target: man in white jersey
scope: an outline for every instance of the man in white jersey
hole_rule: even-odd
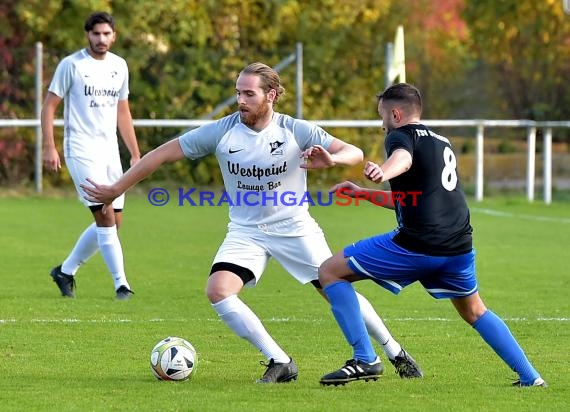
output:
[[[90,200],[108,204],[165,163],[187,158],[195,159],[214,153],[221,168],[228,202],[230,219],[228,232],[213,261],[206,289],[207,296],[218,315],[232,331],[249,342],[265,355],[268,360],[266,371],[258,383],[276,383],[294,381],[299,373],[293,359],[274,341],[254,312],[237,296],[244,286],[254,286],[259,280],[270,257],[274,258],[294,277],[303,284],[311,282],[322,295],[322,289],[318,281],[318,266],[332,254],[321,229],[309,213],[307,202],[295,205],[282,201],[287,193],[300,197],[307,192],[307,169],[332,167],[337,164],[354,165],[364,158],[361,150],[334,137],[314,124],[275,112],[272,108],[284,91],[276,71],[261,63],[253,63],[241,71],[236,83],[236,88],[239,111],[223,118],[190,131],[162,145],[149,153],[112,185],[104,185],[90,178],[82,187]],[[358,294],[361,309],[369,332],[381,345],[402,378],[421,377],[422,373],[418,366],[391,335],[368,301]]]
[[[140,159],[140,155],[128,102],[128,68],[125,60],[109,51],[116,38],[114,17],[104,12],[97,12],[89,16],[84,25],[89,46],[68,56],[58,64],[42,109],[41,118],[44,151],[43,158],[44,166],[51,171],[60,171],[61,163],[54,137],[54,118],[57,107],[64,99],[64,133],[63,146],[65,161],[82,202],[90,209],[95,221],[83,231],[71,252],[62,264],[53,268],[50,274],[64,297],[75,297],[75,275],[80,266],[99,250],[113,278],[116,299],[125,300],[133,294],[125,274],[123,253],[117,230],[122,221],[122,211],[124,204],[124,195],[118,196],[104,214],[102,203],[87,201],[80,185],[88,176],[108,184],[116,181],[123,173],[119,154],[117,126],[131,156],[131,166]]]

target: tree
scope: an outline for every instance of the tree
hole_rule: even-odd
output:
[[[488,66],[494,97],[500,99],[503,103],[502,107],[506,113],[517,118],[539,120],[557,120],[570,118],[570,96],[568,82],[570,75],[570,27],[567,16],[563,12],[560,0],[529,1],[511,0],[481,0],[476,2],[466,2],[463,15],[470,28],[472,49],[480,60]]]
[[[294,51],[297,42],[303,43],[304,117],[310,120],[331,119],[377,119],[375,94],[384,88],[386,42],[392,42],[398,25],[404,25],[407,72],[407,80],[421,88],[426,104],[424,118],[502,118],[509,117],[556,120],[569,117],[570,26],[558,0],[529,1],[511,0],[440,0],[343,0],[171,0],[167,2],[114,0],[4,0],[0,6],[0,117],[34,118],[34,43],[40,40],[44,46],[44,91],[60,59],[86,45],[83,21],[93,10],[107,10],[116,17],[118,38],[113,50],[127,59],[130,69],[131,110],[136,119],[171,118],[201,118],[234,93],[235,81],[240,69],[250,62],[261,61],[273,66]],[[157,177],[179,180],[188,178],[199,184],[216,184],[220,182],[214,158],[207,158],[197,162],[179,163],[162,169]],[[379,130],[343,129],[330,131],[376,155],[382,152]],[[144,153],[183,130],[146,128],[136,130]],[[295,71],[291,65],[280,73],[287,92],[276,108],[281,112],[295,114]],[[2,139],[25,139],[30,156],[34,131],[0,129]],[[31,165],[30,158],[22,157],[20,161]],[[235,110],[233,105],[219,116]]]

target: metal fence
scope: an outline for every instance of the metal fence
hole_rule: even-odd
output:
[[[540,122],[528,120],[487,120],[476,119],[472,120],[424,120],[423,123],[430,127],[473,128],[475,136],[475,201],[483,201],[484,185],[484,149],[485,131],[490,128],[526,129],[527,150],[526,161],[526,196],[529,201],[533,201],[535,197],[536,141],[538,129],[543,132],[542,154],[543,158],[543,199],[546,204],[550,204],[552,200],[552,147],[553,129],[570,129],[570,121],[544,121]],[[36,43],[36,86],[35,119],[0,119],[0,127],[33,127],[36,131],[34,172],[35,188],[38,193],[42,193],[42,139],[40,119],[41,113],[43,76],[42,63],[43,47],[41,43]],[[219,105],[212,114],[203,119],[178,120],[162,119],[134,119],[134,127],[161,127],[194,128],[210,122],[212,117],[221,109],[232,103],[234,96]],[[380,128],[382,124],[381,120],[313,120],[318,125],[324,127],[355,128]],[[297,64],[297,89],[302,91],[302,45],[298,42],[295,52],[288,56],[278,64],[279,68],[284,67],[294,62]],[[297,96],[297,117],[302,118],[302,95],[300,92]],[[55,126],[63,126],[63,119],[55,119]]]
[[[484,153],[485,131],[491,128],[517,128],[526,130],[527,149],[526,160],[526,198],[532,202],[535,198],[536,145],[537,131],[541,129],[543,138],[542,152],[543,162],[543,201],[547,204],[552,203],[552,149],[553,129],[565,128],[570,130],[570,121],[547,121],[541,122],[526,120],[424,120],[423,123],[430,127],[473,128],[475,136],[475,201],[483,201],[484,187]],[[39,136],[36,146],[35,179],[37,193],[42,191],[41,183],[42,179],[41,125],[39,119],[0,119],[0,127],[31,127],[36,128],[36,135]],[[134,119],[134,128],[149,127],[195,128],[214,120],[151,119]],[[327,128],[335,127],[340,128],[381,128],[382,124],[381,120],[314,120],[315,124]],[[58,118],[55,122],[55,126],[63,126],[63,120]]]

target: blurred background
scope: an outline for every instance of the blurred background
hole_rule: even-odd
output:
[[[299,86],[299,65],[288,64],[279,70],[287,92],[275,110],[310,120],[378,120],[375,95],[387,85],[386,75],[390,61],[387,51],[400,25],[404,31],[406,81],[414,84],[423,92],[425,120],[523,120],[561,124],[570,120],[570,15],[565,13],[562,0],[305,0],[171,0],[167,1],[3,0],[0,5],[0,119],[37,119],[37,45],[41,43],[41,99],[45,94],[57,64],[63,57],[87,45],[83,24],[91,11],[108,11],[116,17],[117,40],[112,50],[126,59],[130,69],[130,105],[134,120],[219,118],[232,112],[236,105],[219,106],[234,95],[235,79],[245,65],[258,60],[275,67],[302,48],[302,86]],[[484,138],[484,177],[486,194],[527,191],[529,127],[486,127]],[[33,191],[36,159],[36,126],[0,126],[0,192]],[[476,126],[432,126],[435,131],[450,138],[459,157],[459,169],[467,194],[476,192]],[[178,163],[161,169],[152,179],[191,185],[217,186],[222,183],[214,157]],[[552,192],[555,200],[570,201],[570,127],[555,127],[551,130],[552,170]],[[383,158],[383,131],[375,125],[368,127],[324,127],[332,133],[363,148],[367,158],[377,160]],[[143,154],[187,129],[187,127],[148,126],[135,128]],[[361,169],[336,169],[310,175],[313,184],[326,185],[341,178],[360,178]],[[540,191],[544,176],[543,143],[544,127],[535,129],[536,145],[529,148],[536,153],[536,189]],[[40,184],[45,191],[61,188],[73,190],[66,168],[58,175],[43,173]],[[61,149],[62,127],[56,128],[56,139]]]

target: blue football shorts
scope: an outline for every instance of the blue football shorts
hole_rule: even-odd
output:
[[[344,255],[348,260],[348,265],[352,271],[364,278],[369,278],[396,295],[405,287],[415,282],[419,281],[430,295],[437,299],[469,296],[478,290],[478,286],[475,271],[475,253],[473,249],[468,253],[454,256],[433,256],[409,251],[394,243],[392,239],[398,231],[394,231],[362,240],[344,248]]]

